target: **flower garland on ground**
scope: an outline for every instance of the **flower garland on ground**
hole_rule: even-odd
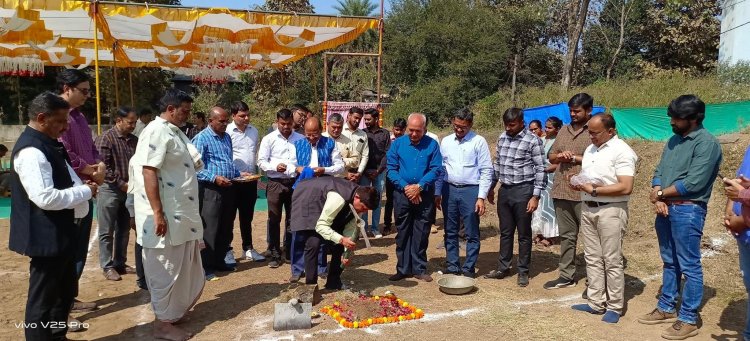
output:
[[[346,328],[366,328],[372,325],[380,324],[395,323],[410,320],[420,319],[425,316],[423,310],[410,305],[409,303],[398,298],[390,292],[383,296],[377,296],[371,297],[363,295],[359,295],[357,299],[361,304],[377,304],[379,308],[376,316],[357,316],[355,312],[344,304],[338,301],[334,302],[332,306],[324,306],[321,310],[322,313],[331,316],[337,323]]]

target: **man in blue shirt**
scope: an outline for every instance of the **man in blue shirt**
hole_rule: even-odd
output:
[[[442,209],[444,215],[445,225],[446,273],[468,276],[473,278],[475,274],[475,265],[480,251],[479,217],[485,214],[485,201],[493,179],[493,168],[489,148],[485,139],[471,130],[473,123],[473,113],[465,108],[455,113],[452,119],[454,133],[444,138],[441,143],[441,151],[444,168],[436,184],[435,198],[437,209]],[[466,258],[462,267],[459,263],[459,230],[463,221],[467,241],[466,252]]]
[[[205,248],[200,252],[207,280],[216,280],[215,271],[234,271],[237,261],[232,257],[225,259],[227,255],[232,255],[229,247],[236,210],[234,201],[236,193],[232,185],[232,179],[241,176],[240,172],[236,169],[233,162],[231,137],[225,132],[230,119],[228,113],[220,107],[214,107],[209,111],[208,129],[204,129],[191,140],[202,157],[205,167],[197,173],[199,185],[200,214],[203,221]]]
[[[397,232],[396,241],[397,265],[397,273],[390,277],[389,281],[398,281],[412,276],[426,282],[432,281],[432,277],[427,272],[427,257],[426,252],[430,230],[430,213],[434,208],[434,189],[436,180],[442,166],[442,157],[438,143],[434,140],[425,136],[426,130],[426,116],[419,113],[411,113],[407,121],[407,134],[394,141],[387,153],[387,177],[394,187],[394,209],[396,217]]]
[[[674,340],[681,340],[698,334],[698,312],[703,296],[703,275],[701,261],[701,239],[707,210],[707,206],[722,158],[721,148],[717,140],[703,127],[702,122],[705,117],[705,104],[695,95],[683,95],[672,101],[667,111],[674,134],[664,147],[660,163],[655,170],[652,185],[651,199],[657,214],[655,224],[663,266],[663,285],[656,308],[651,312],[638,318],[639,323],[650,324],[674,323],[662,333],[662,337]],[[677,310],[677,300],[681,295],[682,301],[679,312]],[[684,287],[680,291],[681,279],[684,275]]]

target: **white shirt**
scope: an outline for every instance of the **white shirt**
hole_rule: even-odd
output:
[[[329,175],[336,176],[342,174],[344,171],[344,162],[342,157],[338,150],[338,148],[334,147],[331,157],[332,159],[332,165],[328,167],[324,167],[324,174]],[[311,146],[311,151],[310,164],[307,166],[312,168],[319,167],[318,160],[318,148],[315,146]],[[299,166],[298,161],[296,155],[296,147],[292,146],[293,150],[292,155],[292,162],[295,168]]]
[[[258,167],[267,174],[268,178],[293,178],[296,176],[295,163],[292,162],[292,156],[296,157],[293,143],[305,137],[298,133],[293,131],[288,139],[283,137],[279,130],[275,130],[264,137],[260,144],[258,155]],[[287,166],[285,172],[276,172],[277,166],[282,163]]]
[[[81,179],[76,175],[69,163],[66,162],[66,167],[74,183],[73,187],[62,189],[55,189],[52,174],[52,167],[42,151],[34,147],[28,147],[19,151],[15,156],[13,163],[14,170],[18,174],[20,181],[30,200],[38,207],[43,210],[54,211],[74,208],[74,218],[84,218],[89,213],[89,206],[88,202],[92,197],[91,189],[82,183]]]
[[[244,132],[239,130],[234,122],[231,122],[227,127],[227,133],[231,136],[233,151],[233,162],[236,169],[241,172],[256,173],[256,157],[258,140],[259,136],[258,131],[253,125],[247,125]]]
[[[145,248],[163,248],[168,245],[173,246],[181,245],[189,241],[199,240],[203,239],[203,226],[199,211],[198,183],[196,171],[203,167],[196,149],[178,127],[157,116],[142,132],[134,155],[130,161],[130,177],[129,190],[134,196],[135,217],[137,230],[137,242]],[[166,235],[162,237],[155,235],[154,214],[146,195],[142,171],[144,165],[158,169],[159,193],[168,226]]]
[[[598,147],[592,144],[587,147],[583,155],[582,164],[582,173],[585,169],[589,174],[604,181],[604,185],[610,185],[618,183],[617,176],[634,176],[638,157],[629,145],[615,135],[610,140]],[[599,195],[595,198],[586,192],[582,192],[582,201],[611,202],[625,202],[629,200],[629,195],[621,196],[605,196]]]
[[[436,195],[440,195],[442,186],[447,186],[445,182],[456,185],[479,185],[478,198],[486,199],[487,194],[491,185],[493,173],[493,168],[488,145],[485,139],[471,130],[461,141],[457,140],[455,133],[448,136],[443,139],[440,147],[443,160],[443,166],[444,170],[436,183]]]
[[[369,152],[368,137],[366,133],[361,129],[350,130],[348,122],[343,125],[342,136],[346,136],[350,141],[350,149],[355,152],[360,156],[359,160],[359,164],[357,168],[358,173],[363,173],[366,167],[367,163],[369,159]]]
[[[140,134],[147,125],[148,124],[143,123],[139,118],[136,122],[136,125],[134,130],[133,133],[135,136],[139,136]]]
[[[435,134],[431,132],[427,131],[426,134],[426,135],[434,140],[439,143],[440,143],[439,137]]]

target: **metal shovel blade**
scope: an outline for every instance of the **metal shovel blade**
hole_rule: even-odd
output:
[[[311,317],[312,307],[312,303],[300,303],[296,304],[284,303],[276,303],[274,313],[273,329],[276,331],[280,331],[304,329],[308,329],[312,327]]]

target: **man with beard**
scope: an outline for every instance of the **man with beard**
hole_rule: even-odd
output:
[[[368,137],[368,145],[369,155],[367,164],[364,172],[364,176],[360,179],[360,185],[365,186],[373,186],[378,193],[383,192],[384,179],[386,171],[386,155],[391,143],[389,131],[379,126],[379,111],[374,108],[370,108],[365,111],[364,119],[366,127],[365,131]],[[372,219],[369,226],[372,233],[375,239],[383,238],[378,227],[380,222],[381,210],[381,205],[378,204],[372,211]],[[368,224],[368,215],[366,211],[361,217]]]
[[[549,290],[574,286],[576,269],[575,258],[581,214],[581,194],[570,187],[569,182],[570,177],[580,172],[583,155],[590,142],[587,132],[587,123],[590,119],[594,101],[592,97],[585,93],[580,93],[573,96],[568,103],[572,122],[568,125],[563,126],[549,152],[549,161],[553,164],[559,164],[554,174],[554,179],[551,191],[559,230],[560,244],[559,277],[544,284],[544,288]]]
[[[705,104],[695,95],[683,95],[672,101],[669,106],[667,112],[674,135],[668,141],[664,148],[660,162],[655,170],[652,182],[652,192],[650,198],[657,214],[655,224],[663,266],[663,284],[656,308],[651,312],[638,318],[639,322],[645,324],[674,323],[662,333],[662,337],[674,340],[681,340],[698,334],[698,312],[703,298],[703,275],[701,261],[701,242],[707,206],[722,158],[722,150],[717,140],[702,125],[705,115]],[[678,313],[676,308],[679,295],[683,298]],[[681,289],[682,277],[686,278]]]
[[[368,136],[363,130],[358,128],[365,112],[359,107],[352,107],[349,111],[343,131],[342,135],[347,137],[350,141],[349,147],[351,151],[359,155],[359,164],[353,168],[347,169],[347,179],[354,182],[359,182],[363,174],[369,159],[369,153]]]

